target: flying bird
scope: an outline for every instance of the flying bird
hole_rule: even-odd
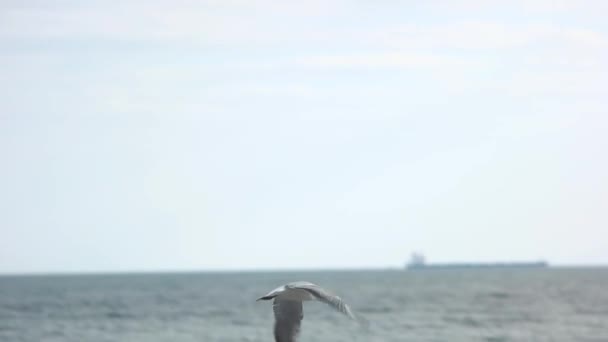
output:
[[[303,318],[303,301],[309,301],[316,300],[324,303],[352,319],[362,323],[361,318],[356,316],[347,304],[345,304],[341,298],[330,293],[319,286],[309,282],[300,281],[287,284],[274,289],[264,296],[257,299],[257,301],[274,299],[273,308],[275,318],[274,331],[275,342],[295,342],[300,330],[301,322]]]

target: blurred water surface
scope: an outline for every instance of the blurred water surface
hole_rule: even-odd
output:
[[[272,311],[270,302],[255,302],[256,298],[273,288],[287,282],[298,280],[312,281],[337,293],[371,323],[365,330],[319,303],[306,303],[300,341],[486,341],[490,342],[509,341],[608,341],[608,268],[588,268],[584,269],[534,269],[379,271],[359,271],[147,274],[43,276],[0,276],[0,341],[96,342],[117,341],[144,342],[239,341],[272,342]]]

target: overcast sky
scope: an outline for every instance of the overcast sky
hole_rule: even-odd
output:
[[[412,251],[423,251],[430,261],[546,260],[556,264],[603,264],[608,260],[608,3],[598,1],[353,1],[159,1],[41,1],[4,0],[0,5],[0,272],[258,269],[364,267],[401,267]]]

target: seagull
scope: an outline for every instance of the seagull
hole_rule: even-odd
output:
[[[361,319],[355,315],[348,305],[344,303],[341,298],[332,294],[315,284],[303,281],[298,281],[281,286],[271,291],[264,296],[257,299],[257,301],[274,299],[273,308],[275,318],[274,335],[276,342],[295,342],[300,330],[301,322],[303,318],[303,307],[302,302],[316,300],[324,303],[352,319],[362,323]]]

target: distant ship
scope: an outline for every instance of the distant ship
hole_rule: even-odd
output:
[[[476,268],[544,268],[548,267],[548,263],[545,261],[519,262],[502,262],[480,263],[434,263],[430,264],[426,262],[425,256],[419,253],[413,253],[411,257],[410,262],[406,264],[406,269],[410,270],[425,269],[453,269]]]

